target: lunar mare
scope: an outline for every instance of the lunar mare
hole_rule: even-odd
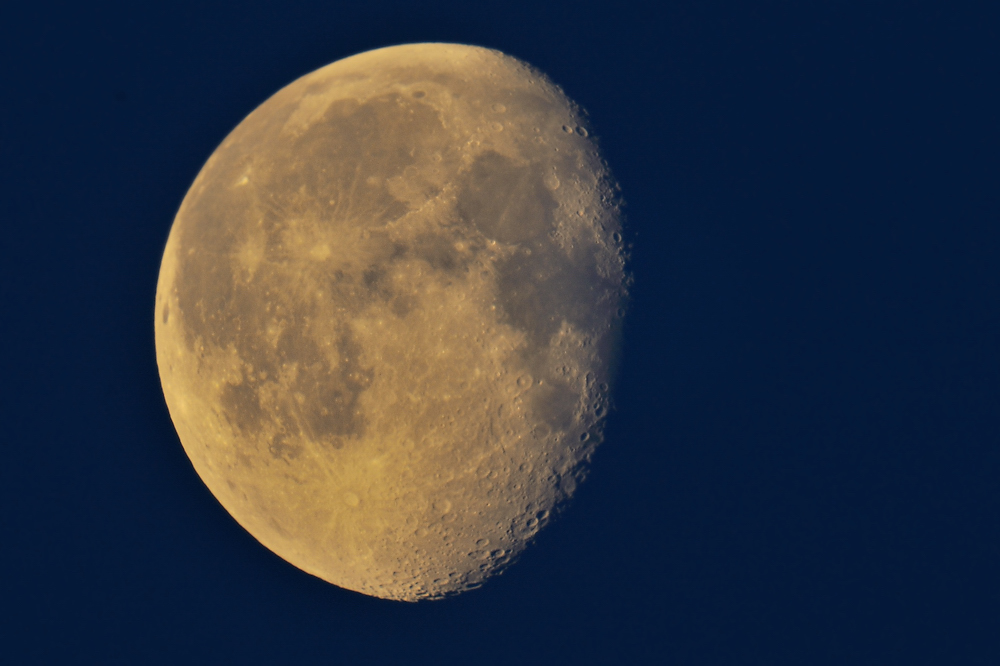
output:
[[[389,47],[343,59],[299,79],[272,96],[237,126],[206,162],[180,207],[165,249],[156,293],[155,328],[157,360],[167,405],[183,446],[198,474],[229,513],[261,543],[290,563],[335,585],[379,597],[404,600],[441,597],[476,587],[511,562],[574,490],[602,433],[621,300],[627,286],[615,187],[578,108],[542,74],[498,51],[447,43]]]

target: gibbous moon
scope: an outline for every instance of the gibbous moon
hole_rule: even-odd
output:
[[[261,543],[296,567],[341,587],[392,600],[438,598],[477,587],[516,558],[576,487],[601,436],[626,280],[616,186],[577,108],[545,75],[498,51],[453,44],[414,44],[375,50],[332,63],[284,87],[241,122],[210,157],[184,199],[169,235],[159,276],[155,307],[156,354],[165,398],[179,437],[197,473],[229,513]]]

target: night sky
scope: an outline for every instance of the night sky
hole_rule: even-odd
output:
[[[13,664],[329,663],[334,664],[1000,664],[1000,207],[998,203],[998,30],[986,3],[842,2],[821,10],[812,3],[760,2],[288,2],[25,3],[0,9],[0,284],[2,291],[3,462],[0,466],[0,661]],[[615,400],[604,442],[571,506],[505,574],[458,598],[413,604],[384,601],[341,590],[294,568],[258,544],[219,505],[192,469],[172,426],[159,384],[153,341],[153,299],[161,255],[176,209],[203,163],[232,128],[279,88],[325,64],[371,48],[420,41],[460,42],[496,48],[538,67],[588,111],[606,158],[622,186],[635,279]]]

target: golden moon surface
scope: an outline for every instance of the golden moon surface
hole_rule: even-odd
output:
[[[298,568],[339,586],[378,597],[405,600],[442,597],[476,587],[511,563],[575,489],[601,436],[622,301],[627,284],[616,187],[577,107],[540,72],[495,50],[452,44],[413,44],[374,50],[338,61],[288,84],[244,119],[212,154],[183,200],[165,247],[155,299],[156,358],[170,415],[194,468],[225,509],[262,544]]]

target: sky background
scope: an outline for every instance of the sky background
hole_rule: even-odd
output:
[[[0,466],[0,660],[10,663],[118,663],[765,664],[1000,664],[1000,238],[997,195],[997,26],[985,3],[845,2],[823,9],[785,2],[287,2],[5,4],[0,15],[0,283],[2,291],[3,462]],[[280,87],[325,64],[367,49],[421,40],[462,42],[500,49],[541,69],[585,109],[624,192],[635,279],[621,372],[605,440],[571,506],[504,575],[457,599],[411,605],[363,597],[306,575],[267,551],[229,517],[196,476],[175,434],[160,389],[154,355],[153,300],[161,253],[176,209],[203,163],[232,128]]]

